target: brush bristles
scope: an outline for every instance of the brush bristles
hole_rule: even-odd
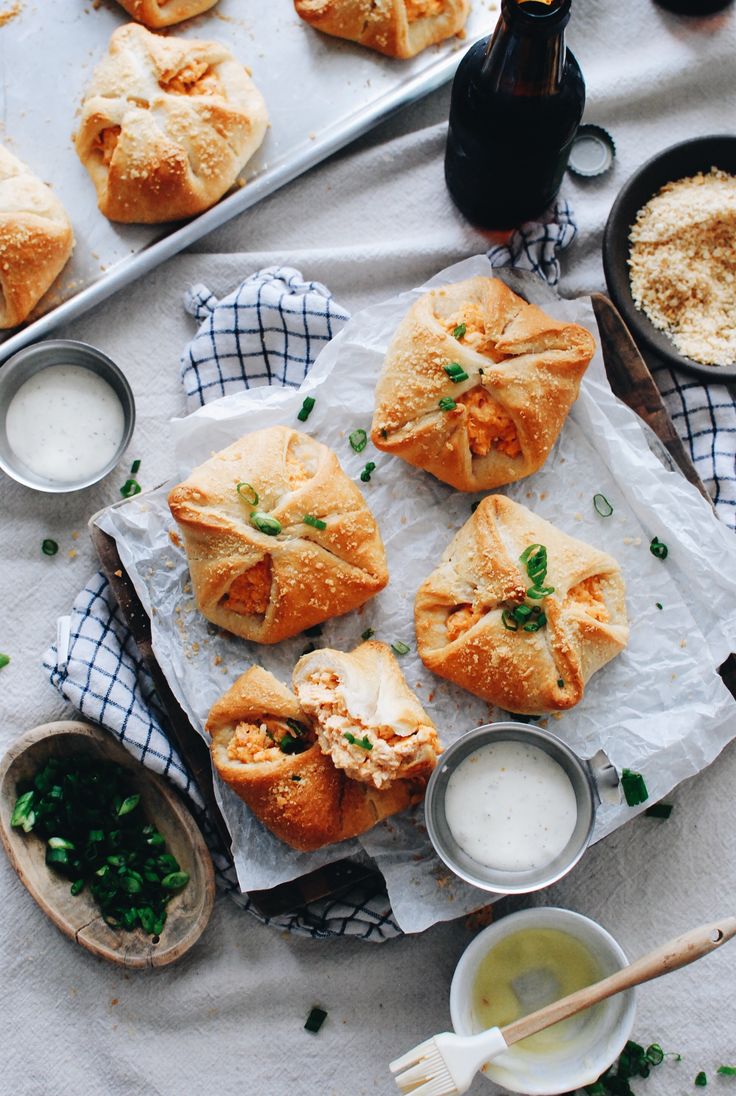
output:
[[[454,1081],[448,1070],[443,1057],[432,1038],[391,1064],[390,1068],[394,1073],[408,1066],[404,1071],[395,1076],[396,1083],[402,1092],[414,1096],[450,1096],[457,1091]]]

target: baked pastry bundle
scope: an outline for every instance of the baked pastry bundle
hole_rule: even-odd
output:
[[[151,28],[160,28],[167,27],[193,17],[213,7],[217,0],[117,0],[131,17]]]
[[[465,24],[470,8],[469,0],[294,0],[296,12],[303,20],[324,33],[353,41],[389,56],[406,59],[414,56],[422,50],[460,32]]]
[[[509,712],[533,714],[570,708],[580,701],[588,678],[627,646],[628,634],[624,583],[618,563],[613,557],[568,535],[505,496],[488,495],[450,543],[438,567],[419,588],[415,604],[415,620],[419,654],[428,669]]]
[[[371,439],[377,448],[396,455],[463,491],[487,490],[519,480],[543,465],[579,392],[580,382],[596,348],[592,335],[579,325],[558,321],[512,292],[497,278],[478,276],[427,292],[413,304],[394,335],[378,381]]]
[[[424,777],[405,778],[396,774],[379,788],[370,779],[354,779],[333,761],[334,751],[325,751],[310,718],[292,693],[271,674],[259,667],[252,667],[212,706],[205,729],[210,733],[213,764],[221,777],[277,837],[298,850],[309,851],[362,834],[383,819],[421,800],[427,783]],[[400,719],[406,719],[406,696],[413,699],[402,677],[396,700]],[[424,725],[433,726],[417,704]],[[391,704],[384,703],[384,714],[391,717]],[[368,755],[373,752],[364,747],[353,747]],[[330,657],[338,652],[324,652]]]
[[[320,746],[325,753],[329,753],[334,764],[354,780],[372,783],[378,789],[389,787],[398,779],[428,776],[435,766],[440,747],[435,727],[408,686],[390,649],[385,644],[370,640],[349,653],[324,648],[302,656],[293,671],[293,685],[301,707],[314,721]]]
[[[168,495],[171,512],[182,530],[197,605],[205,617],[226,630],[258,643],[274,643],[361,605],[387,585],[388,577],[385,554],[377,524],[356,484],[343,471],[333,450],[312,438],[288,427],[275,426],[247,435],[198,467]]]
[[[5,329],[23,322],[54,281],[69,259],[74,246],[73,230],[65,210],[50,188],[31,172],[29,168],[0,144],[0,328]]]
[[[95,69],[82,105],[80,126],[75,138],[76,150],[96,187],[100,211],[113,221],[153,223],[171,221],[194,215],[213,206],[232,185],[265,136],[269,118],[263,98],[242,64],[221,43],[156,35],[137,24],[128,24],[113,32],[107,55]]]

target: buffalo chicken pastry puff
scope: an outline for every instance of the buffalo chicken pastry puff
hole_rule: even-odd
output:
[[[369,829],[384,818],[422,800],[425,781],[398,780],[384,791],[348,778],[319,747],[316,736],[293,694],[266,670],[253,666],[213,705],[205,728],[211,736],[211,753],[216,770],[222,778],[277,837],[296,849],[308,852],[355,836]]]
[[[167,27],[193,17],[213,7],[217,0],[117,0],[120,4],[133,18],[151,28],[160,28]]]
[[[627,646],[628,634],[624,582],[616,559],[568,535],[502,495],[487,496],[450,543],[439,566],[420,587],[414,607],[419,654],[428,669],[492,703],[511,712],[532,714],[569,708],[580,702],[588,678]]]
[[[216,42],[158,36],[133,23],[115,30],[106,56],[95,70],[82,105],[81,120],[75,139],[76,149],[96,188],[100,211],[113,221],[155,223],[192,216],[214,205],[230,187],[263,140],[269,122],[264,100],[247,72],[226,47]]]
[[[319,31],[356,42],[389,56],[406,59],[414,56],[427,47],[459,33],[466,22],[470,7],[469,0],[294,0],[296,12],[304,20]]]
[[[70,257],[74,246],[73,230],[65,210],[50,188],[25,165],[0,144],[0,328],[5,329],[23,322],[54,281]]]
[[[485,490],[520,480],[543,465],[578,394],[580,382],[595,349],[594,339],[584,327],[556,320],[510,291],[499,279],[480,276],[429,291],[413,304],[394,335],[378,381],[371,439],[377,447],[427,471],[462,491]]]
[[[293,670],[293,685],[302,708],[314,722],[320,747],[331,756],[334,764],[355,780],[373,784],[378,789],[389,787],[398,779],[430,775],[441,749],[435,727],[408,686],[389,648],[377,641],[367,641],[350,653],[323,649],[304,655]]]
[[[385,554],[378,527],[357,486],[345,475],[332,449],[288,427],[276,426],[249,434],[193,470],[169,495],[170,510],[182,530],[197,605],[205,617],[230,632],[260,643],[276,643],[318,623],[358,607],[384,587],[388,580]]]

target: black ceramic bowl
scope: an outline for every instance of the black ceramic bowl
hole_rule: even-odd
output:
[[[712,135],[686,141],[664,150],[648,161],[626,182],[613,205],[608,218],[603,239],[603,263],[609,294],[638,343],[672,367],[692,373],[704,380],[717,383],[736,380],[736,362],[726,366],[708,366],[694,361],[680,354],[669,337],[653,326],[644,313],[636,308],[631,294],[627,261],[630,253],[629,233],[638,212],[663,185],[716,167],[736,176],[736,135]]]

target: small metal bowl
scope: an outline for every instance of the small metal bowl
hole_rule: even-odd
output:
[[[443,752],[428,784],[425,799],[425,819],[429,837],[439,857],[459,877],[476,887],[495,894],[523,894],[539,890],[556,882],[569,872],[581,858],[591,840],[598,805],[602,797],[617,802],[620,797],[618,773],[602,750],[591,759],[583,760],[560,739],[546,730],[525,724],[510,721],[485,725],[464,735]],[[537,868],[516,872],[498,869],[481,864],[468,855],[456,842],[448,826],[445,811],[445,797],[449,780],[462,761],[481,747],[504,740],[521,742],[541,749],[560,765],[571,781],[577,804],[577,823],[567,845],[554,860]]]
[[[35,490],[50,493],[63,493],[79,490],[100,481],[118,464],[131,439],[135,424],[135,404],[133,394],[125,375],[111,359],[93,346],[75,340],[48,340],[20,350],[0,369],[0,466],[11,478]],[[108,463],[93,475],[77,481],[53,481],[36,474],[15,455],[8,442],[6,430],[6,414],[12,399],[23,384],[36,374],[48,368],[61,365],[82,367],[97,375],[109,384],[119,398],[124,413],[124,429],[122,439],[114,456]],[[84,429],[84,423],[80,423],[80,429]]]

